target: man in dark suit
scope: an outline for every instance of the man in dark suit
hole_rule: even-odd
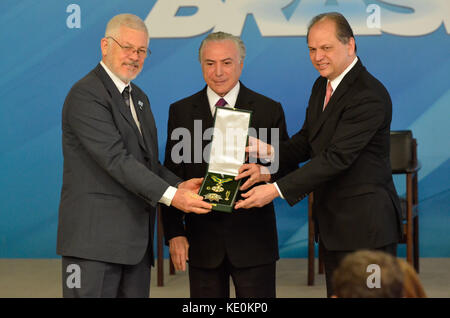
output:
[[[314,191],[313,215],[324,253],[328,297],[332,294],[331,277],[340,260],[351,251],[362,249],[379,249],[395,255],[397,243],[401,234],[401,215],[398,197],[392,180],[389,151],[390,147],[390,127],[392,112],[391,98],[385,87],[366,70],[356,55],[356,46],[352,30],[346,19],[340,13],[327,13],[315,17],[309,25],[307,39],[312,63],[321,75],[314,83],[303,128],[287,142],[280,146],[280,162],[296,163],[310,161],[273,184],[258,186],[243,194],[246,199],[236,204],[236,208],[247,208],[264,205],[281,195],[292,206]],[[273,155],[271,148],[263,143],[253,140],[248,150],[253,153],[262,148],[269,155]]]
[[[275,264],[279,257],[278,250],[277,231],[273,205],[269,204],[263,208],[247,210],[234,210],[230,213],[212,211],[207,215],[185,215],[176,209],[166,207],[162,217],[164,224],[165,236],[169,243],[171,257],[176,269],[184,270],[189,259],[190,297],[217,297],[226,298],[230,296],[229,279],[232,277],[237,297],[275,297]],[[288,139],[283,110],[280,104],[249,89],[239,82],[245,55],[245,47],[240,38],[223,32],[209,34],[200,45],[199,56],[204,78],[207,85],[204,89],[191,96],[174,103],[170,107],[168,126],[168,137],[165,156],[165,165],[181,178],[192,178],[205,176],[208,166],[203,154],[212,136],[202,138],[213,126],[213,117],[216,107],[233,107],[253,111],[250,125],[258,133],[267,132],[268,140],[279,139],[272,132],[276,131],[281,139]],[[239,169],[243,176],[251,175],[265,181],[269,181],[270,175],[266,166],[265,174],[261,174],[262,165],[254,163],[246,163]],[[188,141],[184,139],[178,142],[177,136],[183,131],[192,137]],[[180,150],[179,143],[185,144],[185,148]],[[243,186],[252,181],[246,180]]]
[[[73,86],[64,103],[62,118],[62,137],[64,160],[63,182],[60,205],[57,244],[57,253],[62,255],[63,283],[63,297],[149,297],[150,267],[153,263],[153,232],[156,206],[158,202],[173,206],[185,212],[207,213],[211,207],[196,194],[202,179],[183,181],[158,162],[158,152],[156,128],[148,98],[142,90],[131,82],[141,71],[146,57],[149,38],[145,23],[135,15],[124,14],[113,17],[107,25],[105,38],[101,39],[102,60],[98,66]]]

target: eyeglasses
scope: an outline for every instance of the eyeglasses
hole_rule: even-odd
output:
[[[151,51],[149,48],[145,49],[141,48],[137,49],[135,47],[131,46],[124,46],[122,45],[116,40],[112,37],[110,36],[106,37],[109,38],[116,42],[127,55],[131,55],[135,53],[136,52],[137,53],[139,58],[146,58],[146,57],[151,55]]]

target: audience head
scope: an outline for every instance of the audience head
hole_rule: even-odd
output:
[[[418,275],[413,266],[403,259],[397,259],[404,275],[404,291],[403,296],[406,298],[426,298],[427,296],[421,283]]]
[[[333,274],[333,285],[336,297],[349,298],[400,298],[404,295],[403,291],[404,275],[397,259],[391,255],[380,251],[361,250],[350,254],[345,257]]]

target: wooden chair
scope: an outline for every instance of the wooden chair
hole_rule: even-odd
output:
[[[161,219],[161,209],[158,204],[157,211],[157,217],[156,215],[157,223],[157,286],[159,287],[164,286],[164,248],[164,238],[163,225]],[[175,269],[172,261],[169,256],[169,275],[175,275]]]
[[[419,273],[419,224],[418,201],[418,171],[420,168],[417,158],[417,143],[410,130],[404,130],[400,131],[390,131],[390,157],[392,174],[405,174],[406,178],[406,194],[405,198],[400,198],[402,211],[403,227],[403,237],[401,243],[406,244],[407,254],[407,261],[414,266],[415,270]],[[314,266],[315,260],[315,248],[314,239],[315,233],[314,222],[312,218],[312,206],[314,198],[313,193],[310,193],[308,200],[308,262],[307,283],[309,286],[314,285],[314,280],[315,270]],[[321,248],[319,248],[319,275],[324,272],[323,260]]]
[[[417,141],[412,135],[412,131],[408,130],[391,131],[390,138],[391,141],[390,154],[392,174],[404,174],[406,185],[406,197],[400,198],[402,207],[403,227],[403,240],[400,242],[406,244],[406,258],[409,263],[413,265],[416,271],[419,272],[419,224],[418,201],[418,173],[420,165],[417,159]]]

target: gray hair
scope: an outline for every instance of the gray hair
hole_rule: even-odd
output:
[[[347,44],[350,38],[354,38],[353,31],[349,23],[345,17],[341,13],[335,12],[326,12],[328,13],[323,13],[316,16],[311,20],[308,26],[306,39],[308,43],[309,37],[310,29],[318,22],[328,19],[334,22],[336,26],[336,36],[339,41],[344,44]],[[355,53],[356,51],[356,43],[355,45]]]
[[[135,30],[144,31],[148,36],[148,30],[143,20],[137,16],[132,14],[120,14],[113,17],[108,23],[106,27],[105,33],[105,37],[114,37],[118,35],[117,33],[121,26],[124,26]]]
[[[244,44],[240,37],[227,33],[219,31],[219,32],[210,33],[201,43],[199,50],[199,54],[198,58],[201,63],[202,52],[204,45],[209,42],[214,41],[221,41],[230,40],[234,42],[239,51],[240,58],[240,62],[241,62],[245,59],[246,53],[246,49]]]

